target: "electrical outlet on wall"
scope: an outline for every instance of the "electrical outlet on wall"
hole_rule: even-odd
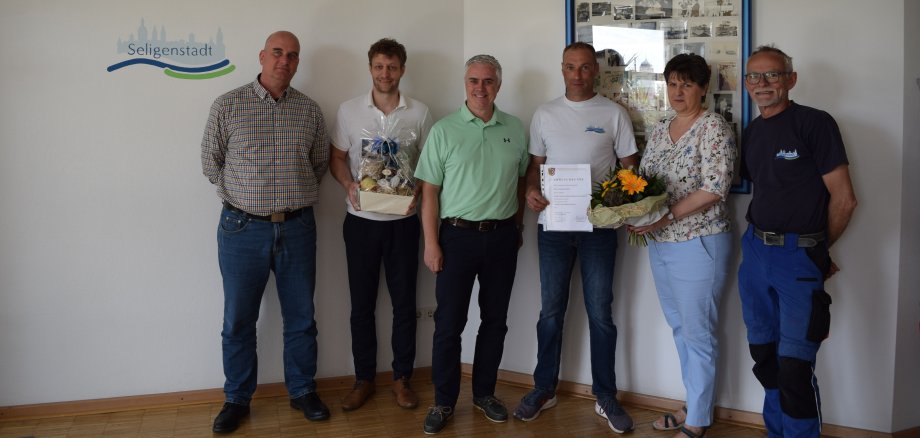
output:
[[[416,309],[416,319],[422,319],[433,320],[434,314],[437,307],[420,307]]]

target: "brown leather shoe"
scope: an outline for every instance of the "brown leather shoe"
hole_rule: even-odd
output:
[[[353,390],[346,395],[342,401],[342,407],[344,411],[350,411],[360,408],[375,391],[375,387],[374,382],[359,380],[354,385]]]
[[[417,407],[418,403],[418,399],[416,395],[411,389],[409,380],[406,376],[393,381],[392,391],[396,398],[397,405],[403,408],[410,409]]]

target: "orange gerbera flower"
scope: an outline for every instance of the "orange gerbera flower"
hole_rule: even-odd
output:
[[[621,176],[620,178],[622,186],[621,190],[626,192],[630,195],[643,192],[648,183],[645,179],[640,176],[633,174],[631,171],[630,174]]]
[[[635,176],[635,174],[631,168],[624,168],[617,171],[617,178],[621,180],[621,181],[625,178],[632,176]]]

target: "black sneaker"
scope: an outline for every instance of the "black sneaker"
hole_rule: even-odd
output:
[[[453,412],[453,408],[446,406],[431,406],[428,410],[425,420],[423,430],[425,434],[433,435],[438,433],[446,426],[449,419],[452,418]]]
[[[478,397],[474,397],[473,402],[475,407],[483,412],[484,412],[486,418],[493,422],[500,423],[507,421],[508,417],[508,413],[506,407],[496,397],[489,395],[491,396]]]

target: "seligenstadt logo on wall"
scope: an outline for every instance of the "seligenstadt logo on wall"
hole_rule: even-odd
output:
[[[197,42],[194,34],[189,34],[187,39],[168,40],[165,26],[161,26],[159,32],[155,26],[150,34],[142,19],[136,35],[132,33],[126,41],[119,37],[117,44],[117,53],[127,55],[128,59],[108,66],[106,71],[111,72],[127,67],[145,65],[161,68],[167,76],[180,79],[209,79],[225,75],[236,69],[226,57],[226,51],[221,30],[219,28],[215,37],[211,37],[208,42]]]

